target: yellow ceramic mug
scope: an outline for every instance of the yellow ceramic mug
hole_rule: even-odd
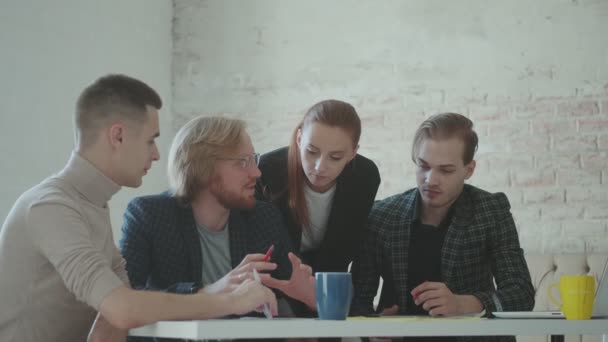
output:
[[[583,320],[591,318],[593,308],[595,287],[595,279],[593,276],[571,275],[565,275],[560,277],[559,284],[555,283],[550,285],[548,289],[548,294],[550,299],[564,314],[568,320]],[[558,287],[562,301],[561,305],[552,295],[552,289]]]

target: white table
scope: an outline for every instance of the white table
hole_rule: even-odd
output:
[[[410,318],[398,319],[393,318],[389,319],[383,318],[350,319],[345,321],[324,321],[316,319],[288,318],[268,320],[253,318],[251,319],[224,319],[200,321],[164,321],[131,330],[129,335],[197,339],[273,338],[336,337],[385,336],[478,336],[501,335],[604,335],[604,341],[608,342],[608,319],[597,319],[581,321],[572,321],[561,319],[470,319],[430,318],[415,320]]]

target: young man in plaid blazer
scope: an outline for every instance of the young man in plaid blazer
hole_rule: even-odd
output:
[[[534,305],[534,291],[507,198],[503,193],[490,193],[465,183],[473,174],[475,169],[474,155],[478,140],[471,121],[460,114],[446,113],[432,116],[422,123],[415,135],[411,156],[416,166],[417,187],[375,203],[369,217],[369,235],[361,254],[353,265],[355,294],[350,314],[363,315],[373,312],[373,301],[379,282],[379,277],[383,277],[383,286],[377,312],[389,314],[444,316],[470,314],[484,314],[489,316],[493,311],[518,311],[531,310]],[[460,338],[431,338],[438,341],[455,340],[514,340],[513,337],[487,337],[481,338],[464,337]]]

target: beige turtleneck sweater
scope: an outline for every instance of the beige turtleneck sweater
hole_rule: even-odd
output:
[[[116,288],[128,282],[124,261],[113,240],[107,201],[121,188],[75,151],[66,166],[61,172],[48,178],[26,192],[16,201],[0,231],[0,341],[85,341],[96,314],[104,297]]]

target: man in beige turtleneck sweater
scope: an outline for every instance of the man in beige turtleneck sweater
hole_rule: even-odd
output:
[[[138,187],[153,162],[160,158],[154,139],[159,136],[158,111],[163,103],[155,91],[143,82],[124,75],[109,75],[99,79],[83,91],[76,106],[76,148],[64,169],[24,193],[15,203],[0,231],[0,341],[83,341],[89,336],[90,341],[102,337],[108,340],[110,331],[117,340],[124,340],[127,329],[161,320],[182,319],[203,319],[249,312],[265,303],[270,304],[276,314],[276,301],[271,291],[255,281],[246,281],[234,291],[217,294],[200,293],[189,295],[136,291],[129,288],[123,259],[114,245],[107,202],[123,186]],[[90,330],[97,314],[98,320]]]

